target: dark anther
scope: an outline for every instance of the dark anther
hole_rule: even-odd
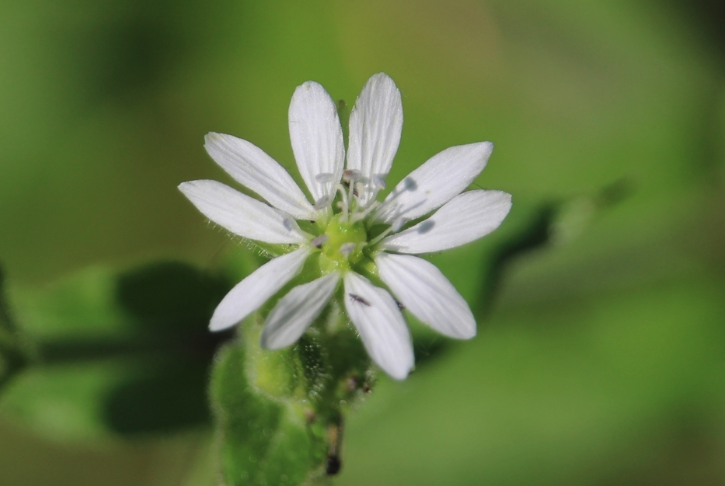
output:
[[[322,245],[328,240],[328,236],[324,234],[316,237],[310,241],[310,245],[317,248],[321,248]]]

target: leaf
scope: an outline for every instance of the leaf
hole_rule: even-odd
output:
[[[717,273],[704,271],[676,279],[573,299],[503,308],[490,318],[484,339],[476,338],[447,355],[445,364],[411,378],[412,387],[380,387],[375,403],[388,402],[387,407],[366,407],[350,421],[348,453],[355,458],[341,483],[346,485],[453,484],[668,484],[668,472],[678,468],[686,478],[696,464],[719,472],[722,444],[713,437],[723,419],[725,363],[723,357],[724,285]],[[600,483],[595,480],[562,482],[561,471],[570,471],[575,478],[600,478],[612,473],[612,463],[620,471],[611,482]],[[625,482],[619,476],[638,469],[655,480]],[[521,468],[522,453],[531,458],[530,468]]]
[[[158,262],[121,272],[106,268],[90,268],[69,277],[47,289],[18,292],[18,315],[24,328],[37,344],[40,364],[13,383],[0,405],[0,409],[19,418],[43,434],[62,439],[75,439],[167,433],[186,428],[210,425],[210,416],[206,392],[210,365],[215,351],[221,342],[230,337],[230,333],[209,333],[208,327],[209,318],[215,306],[230,286],[226,279],[178,262]]]
[[[9,307],[5,299],[4,274],[0,268],[0,392],[9,382],[15,376],[27,365],[28,359],[28,354],[23,344],[12,319]]]

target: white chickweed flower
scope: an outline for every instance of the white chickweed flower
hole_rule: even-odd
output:
[[[381,72],[369,78],[350,115],[349,144],[346,161],[342,130],[334,101],[320,84],[309,81],[296,88],[289,110],[289,129],[296,164],[311,196],[310,201],[282,166],[252,143],[228,135],[209,133],[204,146],[212,158],[233,178],[266,201],[268,205],[216,181],[200,180],[182,183],[179,188],[206,217],[238,236],[270,244],[284,245],[286,253],[267,262],[233,288],[218,305],[209,324],[212,331],[227,329],[251,314],[299,274],[309,256],[315,255],[319,265],[318,278],[289,290],[269,314],[262,330],[261,347],[274,350],[294,344],[318,316],[342,284],[345,309],[373,361],[395,379],[405,379],[414,364],[411,337],[396,299],[418,319],[449,338],[470,339],[476,334],[476,322],[466,302],[439,270],[431,262],[413,255],[441,251],[468,243],[489,234],[499,226],[511,208],[511,195],[500,191],[478,190],[463,192],[486,165],[494,146],[488,141],[452,147],[438,153],[398,183],[382,202],[376,201],[379,191],[386,187],[386,179],[399,144],[403,119],[400,93],[391,78]],[[383,282],[393,294],[375,285],[364,275]],[[407,224],[429,214],[428,218],[406,228]]]

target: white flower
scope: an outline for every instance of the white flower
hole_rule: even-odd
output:
[[[374,285],[366,276],[381,280],[413,315],[439,332],[452,338],[469,339],[476,334],[475,320],[465,300],[434,265],[414,255],[449,249],[478,239],[497,228],[511,208],[511,195],[500,191],[476,190],[462,193],[485,166],[494,146],[489,141],[452,147],[437,154],[402,180],[381,203],[375,200],[385,181],[400,141],[403,117],[400,93],[389,76],[379,73],[368,80],[351,113],[346,169],[343,136],[335,104],[321,85],[308,81],[295,90],[289,110],[290,137],[298,168],[313,200],[313,204],[282,167],[254,144],[231,136],[213,133],[206,136],[205,150],[233,178],[267,201],[268,205],[216,181],[200,180],[182,183],[179,188],[205,216],[238,236],[270,244],[288,244],[288,252],[266,263],[234,287],[217,306],[210,323],[211,330],[228,329],[252,313],[300,273],[308,257],[315,255],[319,278],[291,289],[268,315],[262,331],[261,346],[267,349],[279,349],[295,343],[326,306],[342,282],[345,308],[372,360],[392,377],[404,380],[414,365],[411,337],[398,304],[388,291]],[[428,218],[410,226],[406,225],[432,212]]]

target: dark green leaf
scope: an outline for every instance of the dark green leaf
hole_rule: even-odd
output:
[[[0,390],[21,370],[27,365],[28,359],[28,353],[23,344],[12,319],[10,309],[5,297],[4,274],[0,268]]]
[[[207,404],[207,379],[212,358],[218,346],[230,333],[209,333],[208,327],[209,318],[219,300],[230,287],[226,280],[178,262],[160,262],[119,273],[109,269],[92,268],[72,276],[47,289],[34,292],[19,292],[19,318],[37,344],[41,365],[10,387],[2,405],[3,410],[18,416],[43,433],[65,438],[86,438],[102,436],[165,433],[184,428],[208,424],[210,415]],[[48,407],[56,409],[53,421],[47,414]]]

